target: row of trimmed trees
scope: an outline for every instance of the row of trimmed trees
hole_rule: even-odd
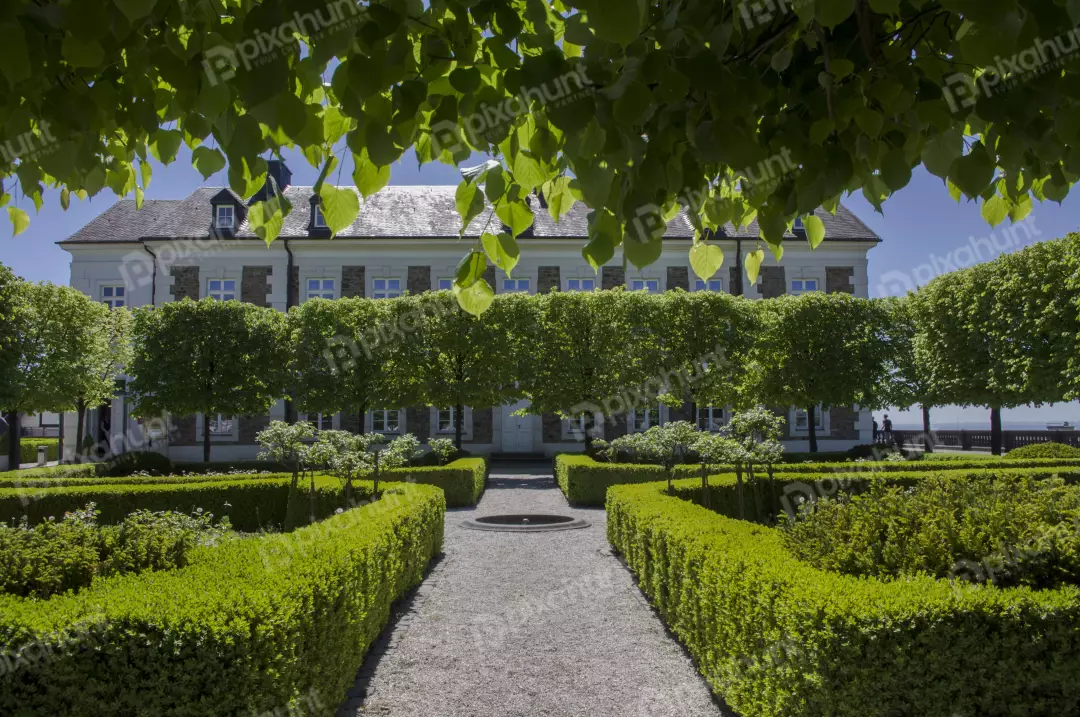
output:
[[[987,406],[991,410],[995,453],[1001,449],[1000,409],[1070,400],[1080,394],[1080,234],[941,277],[907,298],[870,300],[816,293],[756,301],[716,293],[568,292],[500,295],[480,319],[461,311],[450,292],[432,292],[390,300],[309,301],[286,314],[237,302],[187,301],[134,311],[110,310],[69,288],[30,284],[0,270],[0,407],[10,417],[25,412],[85,410],[111,398],[117,375],[129,375],[137,415],[266,415],[277,400],[288,399],[289,412],[357,415],[360,427],[368,410],[420,405],[452,408],[500,406],[528,398],[533,413],[621,415],[631,409],[689,400],[700,406],[798,406],[806,409],[811,450],[817,450],[814,410],[856,404],[867,409],[921,405],[928,433],[930,407],[937,405]],[[203,431],[204,458],[210,459],[209,421]],[[462,422],[459,417],[455,442],[460,447]]]
[[[423,405],[457,409],[508,405],[527,398],[533,413],[621,415],[662,402],[681,405],[686,399],[703,406],[798,405],[812,413],[817,404],[879,406],[878,391],[897,371],[890,358],[891,304],[848,296],[815,294],[755,302],[722,294],[672,292],[661,295],[616,291],[501,295],[480,319],[460,310],[450,292],[432,292],[390,300],[311,300],[285,314],[236,302],[188,301],[135,311],[134,358],[128,370],[137,414],[265,415],[276,400],[287,398],[291,413],[354,415],[361,427],[367,411]],[[204,458],[210,460],[210,433],[204,421]],[[463,421],[456,420],[455,444],[461,446]]]
[[[129,363],[131,314],[125,311],[113,311],[75,289],[47,284],[33,284],[15,277],[7,267],[0,265],[0,405],[7,427],[7,451],[10,466],[16,469],[20,461],[20,414],[75,411],[78,416],[76,445],[82,450],[86,411],[113,399],[119,367]]]

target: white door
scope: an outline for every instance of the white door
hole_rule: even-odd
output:
[[[503,407],[502,422],[502,451],[508,453],[530,453],[534,450],[533,429],[535,417],[531,415],[523,416],[514,416],[514,412],[529,405],[526,400],[512,405]]]

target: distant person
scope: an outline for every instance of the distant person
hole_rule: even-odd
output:
[[[892,422],[887,413],[883,418],[882,429],[884,442],[890,446],[893,442],[893,429]]]
[[[874,417],[872,420],[872,440],[874,444],[877,444],[879,440],[879,425],[877,420]]]

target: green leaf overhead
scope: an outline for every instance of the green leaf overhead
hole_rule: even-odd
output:
[[[519,260],[520,250],[516,239],[508,233],[503,232],[496,235],[486,231],[481,238],[484,250],[491,262],[504,271],[509,277]]]
[[[350,187],[336,187],[324,183],[320,190],[320,195],[323,215],[328,228],[335,235],[352,225],[359,213],[359,198],[354,190]]]
[[[689,255],[691,267],[700,279],[707,280],[713,277],[722,266],[724,261],[724,255],[720,247],[702,242],[698,242],[692,248]]]
[[[555,218],[581,200],[620,227],[590,234],[588,256],[608,259],[642,206],[670,207],[688,193],[701,194],[690,220],[696,228],[715,228],[716,205],[740,224],[760,217],[774,246],[777,228],[859,191],[879,209],[920,164],[945,181],[941,191],[989,203],[988,218],[998,219],[1004,196],[1010,217],[1026,216],[1035,201],[1062,201],[1080,175],[1080,87],[1070,66],[1051,58],[1031,74],[1008,69],[1053,39],[1070,37],[1080,13],[1074,0],[809,0],[797,3],[625,0],[364,3],[365,12],[347,16],[329,32],[305,22],[281,29],[298,8],[294,0],[206,4],[170,0],[116,0],[43,5],[19,0],[0,15],[0,182],[40,204],[52,188],[91,198],[107,187],[121,196],[145,189],[132,179],[134,163],[150,156],[169,162],[184,141],[204,178],[227,166],[230,187],[246,198],[262,187],[266,158],[293,149],[318,166],[346,151],[361,158],[353,178],[365,197],[387,184],[389,167],[403,158],[459,166],[478,153],[489,158],[465,184],[501,170],[487,199],[516,237],[527,228],[524,202],[537,191]],[[634,249],[635,261],[650,262],[656,253],[648,240]],[[475,192],[457,204],[464,218],[477,210]]]

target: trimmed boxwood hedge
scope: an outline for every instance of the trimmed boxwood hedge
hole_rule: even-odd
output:
[[[235,529],[247,532],[282,524],[285,519],[291,475],[279,474],[268,476],[219,476],[214,480],[198,482],[187,479],[180,482],[94,485],[80,485],[27,490],[12,488],[0,489],[0,522],[14,522],[25,516],[33,526],[51,516],[58,518],[67,512],[80,509],[93,501],[101,512],[99,519],[102,524],[119,523],[134,510],[143,509],[154,511],[170,510],[187,513],[200,508],[217,516],[228,516]],[[325,516],[342,506],[342,489],[336,478],[316,477],[316,516]],[[306,516],[308,501],[307,481],[300,488]],[[367,496],[361,490],[357,495],[357,501]]]
[[[726,517],[666,493],[664,484],[618,485],[607,493],[608,535],[669,627],[684,644],[715,691],[744,717],[944,715],[984,716],[1077,714],[1080,707],[1080,635],[1080,591],[1072,587],[1046,591],[976,587],[923,577],[892,581],[852,577],[818,570],[786,552],[776,530]],[[683,480],[678,491],[692,494],[697,483]]]
[[[47,450],[47,460],[51,462],[59,460],[59,438],[20,438],[20,464],[36,463],[38,455],[38,446],[45,446]]]
[[[1080,448],[1056,442],[1048,442],[1050,443],[1032,444],[1009,451],[1006,455],[1006,460],[1023,460],[1044,458],[1045,459],[1080,459]]]
[[[391,472],[393,479],[435,486],[443,489],[448,507],[464,507],[476,505],[485,491],[488,468],[486,460],[480,457],[459,458],[443,466],[405,467]]]
[[[441,551],[445,505],[442,492],[428,485],[389,484],[381,500],[286,535],[263,535],[193,552],[191,564],[182,569],[108,578],[83,591],[40,601],[0,595],[0,715],[76,714],[91,717],[119,715],[159,715],[165,717],[234,717],[238,715],[294,714],[290,711],[331,716],[353,682],[366,652],[388,620],[392,603],[421,581],[427,564]]]
[[[1030,460],[958,461],[923,463],[916,461],[891,461],[856,463],[778,464],[773,468],[776,478],[791,477],[792,481],[813,482],[823,480],[845,480],[866,479],[875,475],[884,474],[913,479],[933,473],[957,471],[1035,471],[1048,474],[1058,474],[1067,480],[1080,479],[1080,461],[1064,459]],[[602,463],[582,454],[562,454],[556,457],[555,472],[558,485],[572,506],[604,506],[608,488],[614,485],[648,483],[666,480],[664,469],[655,465]],[[699,476],[700,466],[683,465],[675,469],[676,478]],[[710,475],[728,476],[733,474],[732,466],[712,466]],[[765,478],[765,470],[757,469],[758,478]]]

